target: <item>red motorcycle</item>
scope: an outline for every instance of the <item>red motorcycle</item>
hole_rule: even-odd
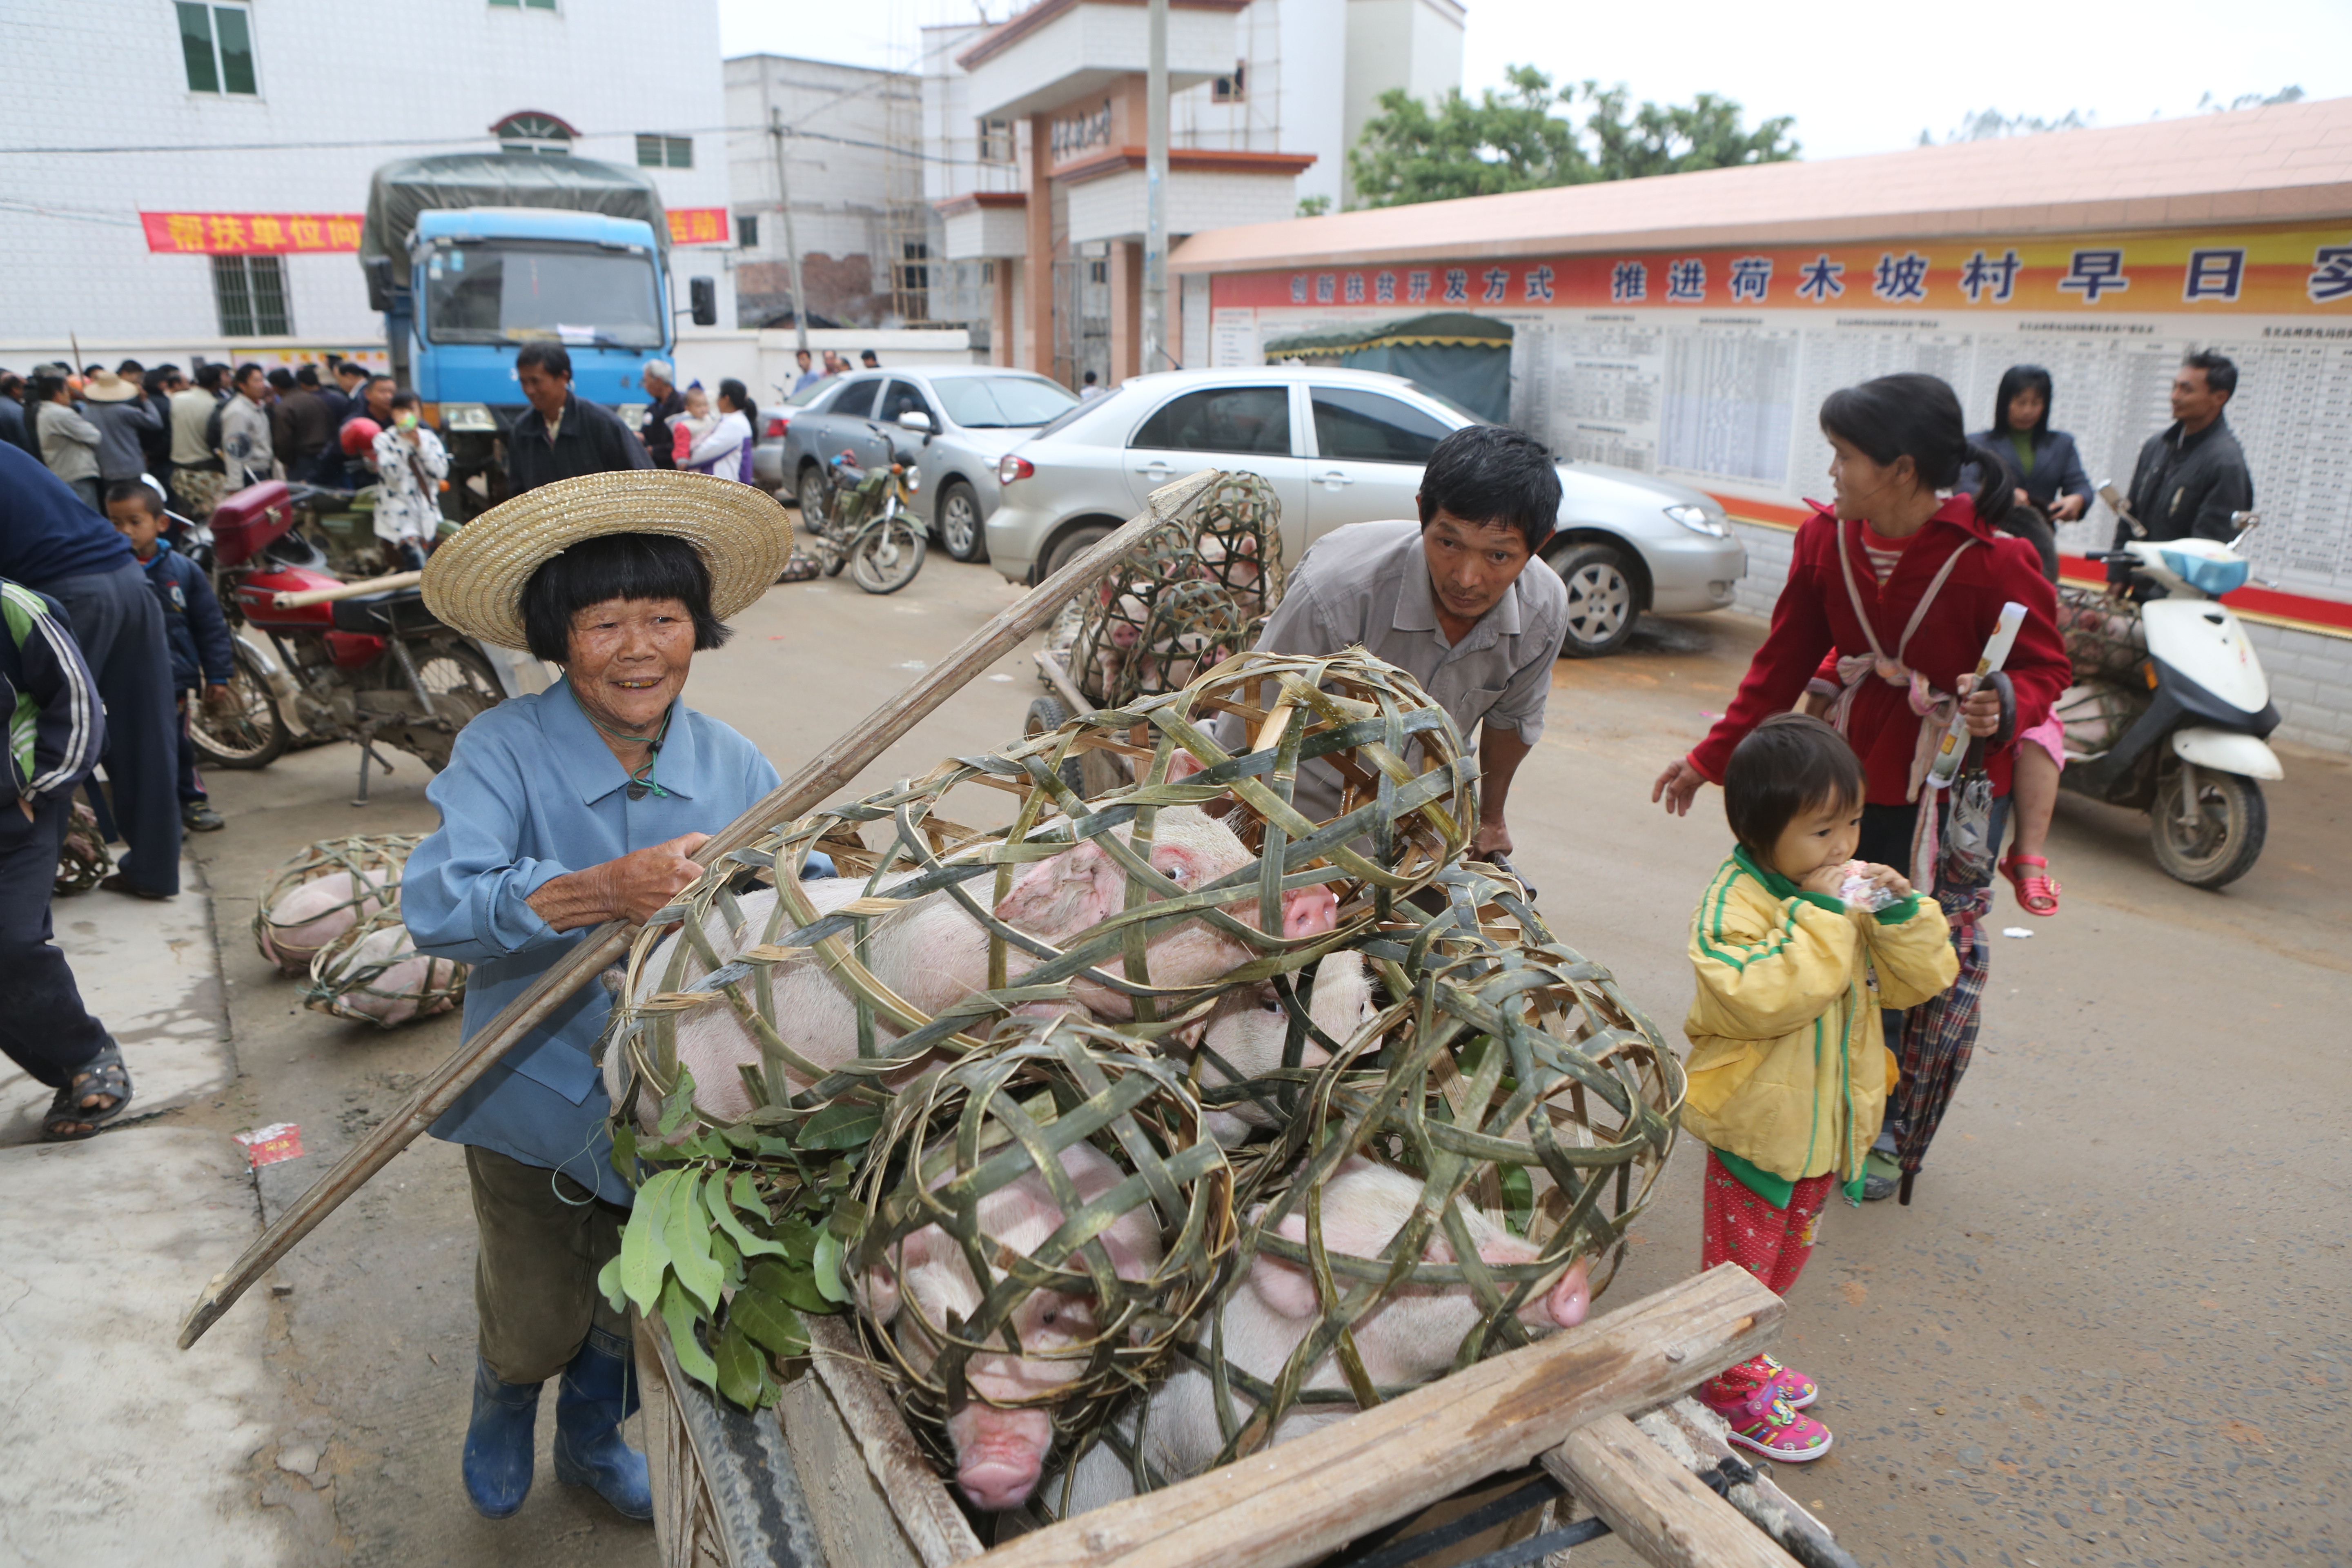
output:
[[[215,507],[208,524],[213,578],[235,641],[232,701],[216,710],[201,704],[190,712],[194,742],[209,765],[231,769],[260,768],[299,742],[351,741],[361,748],[358,803],[366,801],[371,762],[388,775],[394,770],[375,746],[379,740],[419,758],[436,772],[446,764],[457,731],[478,713],[526,689],[515,657],[466,636],[430,615],[416,586],[283,606],[278,597],[342,587],[317,542],[295,529],[296,500],[288,484],[270,480],[231,494]]]

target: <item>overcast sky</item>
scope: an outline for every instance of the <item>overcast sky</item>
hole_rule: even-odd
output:
[[[1821,159],[1912,146],[1924,128],[1941,138],[1969,112],[1987,107],[2055,119],[2074,109],[2107,126],[2191,112],[2204,92],[2224,99],[2299,84],[2312,99],[2352,95],[2352,0],[2057,0],[2013,6],[1800,6],[1699,0],[1673,4],[1562,4],[1560,0],[1468,0],[1465,90],[1499,83],[1506,66],[1528,62],[1559,79],[1629,82],[1636,98],[1680,102],[1709,90],[1740,101],[1751,125],[1767,115],[1793,114],[1805,157]],[[725,53],[767,52],[875,66],[908,66],[919,25],[974,17],[974,0],[866,0],[853,5],[804,0],[719,0]],[[1011,0],[988,0],[986,15],[999,21],[1020,6]]]

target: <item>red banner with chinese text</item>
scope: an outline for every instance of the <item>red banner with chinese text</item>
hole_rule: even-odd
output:
[[[359,215],[274,213],[140,213],[151,253],[238,255],[357,252],[362,222]]]
[[[670,240],[675,245],[723,245],[730,242],[729,211],[724,208],[696,208],[692,209],[666,209]]]

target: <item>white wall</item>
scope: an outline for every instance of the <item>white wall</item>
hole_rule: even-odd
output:
[[[389,13],[339,0],[251,0],[257,96],[191,93],[172,6],[158,0],[20,0],[7,8],[5,92],[0,92],[0,145],[163,148],[121,153],[11,154],[0,161],[0,209],[11,263],[0,300],[0,339],[151,339],[163,343],[218,335],[208,258],[148,253],[137,215],[146,211],[361,213],[371,172],[386,160],[430,153],[495,149],[487,127],[516,110],[543,110],[582,129],[579,154],[630,164],[635,132],[694,133],[696,167],[655,173],[669,206],[728,205],[725,153],[716,0],[677,0],[653,19],[640,10],[576,0],[561,11],[493,7],[479,0],[404,0]],[[355,258],[339,253],[287,258],[295,337],[323,343],[382,342]],[[721,276],[721,320],[732,320],[732,301],[717,259],[697,247],[676,251],[674,273]],[[263,143],[261,150],[216,151],[220,143]]]
[[[1398,87],[1432,106],[1461,84],[1465,11],[1454,0],[1346,0],[1347,38],[1342,147],[1353,149],[1366,122],[1380,112],[1378,100],[1382,92]],[[1341,162],[1348,205],[1353,203],[1352,182],[1344,179],[1344,153]]]

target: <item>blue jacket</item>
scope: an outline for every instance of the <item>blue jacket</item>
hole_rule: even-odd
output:
[[[0,581],[0,709],[7,721],[7,766],[0,771],[0,809],[14,810],[18,798],[38,802],[70,792],[95,769],[103,749],[105,734],[102,703],[61,607],[55,601],[13,582]]]
[[[202,682],[226,683],[235,672],[232,637],[215,593],[204,571],[188,557],[173,551],[168,540],[158,539],[155,555],[142,563],[146,578],[163,607],[176,691],[193,689]]]
[[[470,1038],[582,940],[585,931],[556,933],[525,901],[547,881],[686,834],[719,831],[776,786],[779,775],[751,742],[725,725],[677,704],[652,776],[664,793],[631,799],[627,775],[574,700],[567,682],[542,692],[514,698],[476,717],[458,734],[449,765],[427,785],[442,826],[411,854],[403,875],[401,910],[419,951],[470,963],[462,1026]],[[494,1150],[528,1163],[562,1171],[615,1204],[628,1205],[632,1192],[609,1163],[608,1100],[593,1051],[610,1011],[606,991],[593,983],[576,992],[474,1085],[431,1129],[436,1137]]]
[[[93,511],[40,460],[0,441],[0,575],[37,588],[69,577],[114,572],[135,560],[128,542],[106,518]]]
[[[2087,506],[2095,494],[2071,433],[2046,429],[2034,434],[2032,472],[2021,473],[2011,433],[1987,430],[1975,434],[1971,439],[1997,453],[2009,469],[2013,488],[2023,488],[2037,507],[2046,513],[2063,495],[2080,495]]]

